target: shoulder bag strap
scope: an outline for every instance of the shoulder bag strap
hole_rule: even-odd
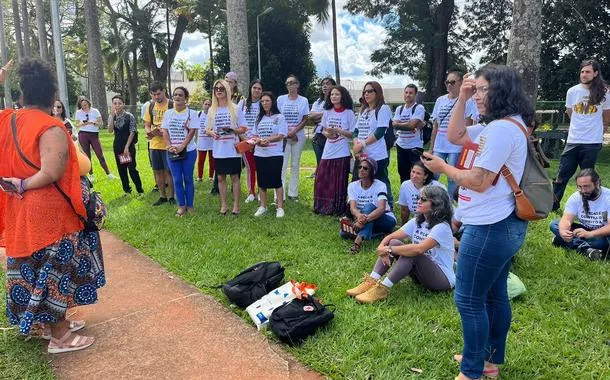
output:
[[[509,168],[504,164],[501,169],[501,173],[504,177],[510,186],[514,194],[521,192],[521,189],[515,179],[512,173]],[[523,125],[514,119],[514,118],[508,117],[503,119],[511,122],[520,128],[520,129],[524,134],[526,138],[526,143],[528,138],[529,134]]]
[[[39,171],[42,169],[30,161],[24,154],[20,148],[18,142],[17,138],[16,123],[16,113],[13,111],[11,119],[11,128],[13,140],[18,153],[21,159],[29,166]],[[72,203],[70,199],[59,186],[57,182],[53,182],[53,185],[66,201],[79,218],[84,222],[84,218],[77,212]]]

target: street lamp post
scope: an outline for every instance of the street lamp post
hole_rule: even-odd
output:
[[[258,59],[258,80],[262,79],[261,68],[261,62],[260,43],[260,34],[259,21],[259,17],[266,14],[271,12],[274,9],[272,7],[268,7],[261,13],[256,17],[257,29],[257,39]]]

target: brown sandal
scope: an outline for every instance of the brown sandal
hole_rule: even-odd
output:
[[[355,240],[353,244],[350,248],[350,253],[353,254],[357,254],[359,253],[361,249],[361,244],[363,243],[356,243]]]

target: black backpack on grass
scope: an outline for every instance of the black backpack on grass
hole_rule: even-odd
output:
[[[222,290],[231,302],[241,308],[245,308],[281,285],[284,278],[284,267],[278,262],[260,262],[246,269],[240,273],[234,278],[222,286]]]
[[[302,299],[297,299],[274,310],[270,317],[270,328],[282,342],[293,345],[302,343],[304,339],[313,334],[320,328],[324,326],[334,318],[334,313],[327,307],[323,305],[313,296]]]

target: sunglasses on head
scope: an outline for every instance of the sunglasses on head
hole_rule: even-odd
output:
[[[368,90],[364,90],[363,93],[364,94],[369,94],[374,93],[377,91],[374,89],[366,89]]]
[[[217,92],[224,92],[227,90],[223,87],[214,87],[214,91]]]

